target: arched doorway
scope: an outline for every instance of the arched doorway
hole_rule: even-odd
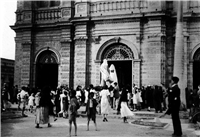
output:
[[[108,61],[108,67],[110,67],[112,63],[115,67],[118,79],[118,83],[120,88],[126,85],[132,86],[132,66],[133,54],[129,48],[124,44],[120,43],[115,43],[113,44],[112,44],[106,48],[105,49],[102,55],[102,59],[100,60],[107,59]]]
[[[58,60],[54,52],[53,52],[49,50],[46,50],[39,54],[36,65],[36,87],[39,87],[41,89],[45,86],[49,86],[53,89],[55,90],[58,84]]]
[[[194,55],[193,58],[194,62],[193,63],[193,89],[197,89],[197,88],[200,83],[200,48],[198,49],[197,50]]]

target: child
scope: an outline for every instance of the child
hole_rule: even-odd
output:
[[[69,110],[68,115],[69,113],[69,137],[71,137],[71,133],[72,123],[73,121],[75,128],[75,136],[77,136],[77,126],[76,121],[77,111],[79,108],[80,107],[76,97],[76,92],[77,91],[73,90],[72,89],[70,97],[71,99],[70,98]]]
[[[67,96],[66,96],[65,92],[66,92],[64,88],[62,91],[62,94],[60,96],[60,105],[61,111],[58,113],[59,117],[61,113],[64,119],[65,111],[65,100]]]
[[[89,131],[89,123],[91,118],[94,122],[95,128],[97,132],[96,116],[96,114],[97,110],[96,112],[97,103],[96,99],[92,98],[94,97],[94,93],[92,92],[89,93],[89,98],[86,106],[86,110],[88,119],[87,126],[87,131]]]
[[[32,114],[33,112],[34,101],[35,99],[34,94],[33,92],[29,98],[28,104],[29,108],[29,110]]]

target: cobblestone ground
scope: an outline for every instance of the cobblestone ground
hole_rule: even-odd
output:
[[[153,129],[142,127],[136,126],[129,123],[128,123],[126,124],[122,122],[122,119],[113,118],[107,119],[110,121],[106,122],[102,122],[102,121],[101,117],[97,117],[98,132],[97,130],[96,132],[92,121],[90,124],[90,131],[86,131],[87,124],[87,118],[85,118],[79,117],[78,119],[77,117],[78,131],[78,136],[83,137],[145,137],[170,137],[173,132],[172,126],[167,127],[169,128],[161,129]],[[34,124],[35,116],[32,114],[30,114],[29,117],[24,118],[10,119],[5,120],[1,122],[1,136],[4,137],[67,137],[68,135],[68,119],[60,118],[55,122],[52,122],[53,127],[49,128],[48,129],[47,125],[40,125],[44,128],[38,129],[36,129]],[[193,134],[191,130],[187,129],[184,124],[182,124],[183,130],[183,137],[195,137],[197,136]],[[72,128],[72,137],[74,134],[74,128]],[[129,119],[129,122],[133,120]]]

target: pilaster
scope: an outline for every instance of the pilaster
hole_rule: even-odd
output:
[[[21,76],[21,86],[26,86],[28,85],[30,81],[29,82],[30,78],[30,66],[31,50],[31,43],[29,42],[26,42],[22,43],[22,61]]]
[[[75,67],[74,72],[74,85],[75,87],[79,85],[84,86],[85,86],[86,82],[86,43],[87,39],[83,38],[85,39],[76,39],[75,42],[75,56],[74,69]]]
[[[101,77],[100,74],[100,70],[101,60],[96,60],[94,61],[95,63],[95,74],[96,72],[95,77],[95,81],[93,81],[93,84],[96,85],[100,85],[101,80],[100,82]]]
[[[86,1],[82,1],[84,2],[76,2],[75,5],[75,17],[86,17],[90,15],[90,3]]]
[[[166,71],[165,64],[166,61],[165,52],[166,54],[165,49],[165,22],[161,20],[163,19],[161,18],[149,18],[148,23],[148,28],[146,28],[145,32],[145,36],[143,41],[141,55],[142,53],[142,74],[141,72],[142,78],[142,84],[145,85],[157,85],[161,83],[164,83],[164,85],[166,81],[166,77],[165,69]]]
[[[61,54],[61,61],[59,67],[59,77],[58,75],[59,79],[58,84],[59,85],[65,84],[70,85],[70,60],[71,44],[71,40],[62,40],[61,43],[60,56]]]
[[[141,68],[141,61],[139,58],[138,60],[134,59],[132,63],[132,69],[133,67],[132,71],[133,69],[132,74],[132,83],[133,83],[139,87],[141,87],[141,76],[140,72]]]

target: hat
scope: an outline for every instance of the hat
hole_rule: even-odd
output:
[[[172,81],[173,79],[174,83],[178,83],[179,82],[179,78],[175,76],[173,78],[172,76]]]

